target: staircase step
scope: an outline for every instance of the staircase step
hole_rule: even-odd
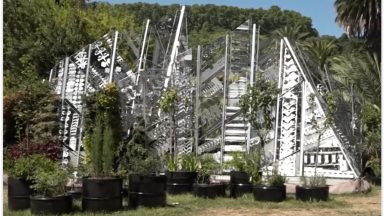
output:
[[[240,129],[230,130],[226,129],[228,130],[225,130],[225,134],[227,135],[242,136],[244,137],[247,133],[247,131],[245,130]]]
[[[226,127],[229,128],[242,128],[247,127],[247,124],[241,123],[233,123],[229,124],[226,124]]]
[[[246,150],[246,146],[244,145],[225,145],[224,147],[224,151],[227,152],[245,152]]]
[[[241,108],[237,106],[227,106],[226,108],[227,112],[228,110],[232,110],[239,111]]]
[[[246,137],[234,136],[225,136],[225,141],[228,142],[244,142],[246,141]]]

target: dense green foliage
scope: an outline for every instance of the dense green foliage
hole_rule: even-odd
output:
[[[44,166],[37,167],[33,179],[34,184],[30,187],[35,190],[35,195],[41,195],[45,197],[53,197],[63,195],[66,191],[65,187],[68,181],[69,172],[62,167],[59,163],[52,161],[47,161]]]
[[[130,174],[149,174],[153,172],[158,172],[160,167],[159,158],[154,150],[153,142],[141,126],[137,126],[126,140],[122,141],[119,147],[118,168],[119,172],[126,176]]]
[[[90,149],[86,150],[90,153],[89,163],[90,162],[92,170],[92,174],[95,176],[103,176],[110,175],[114,169],[114,162],[117,155],[118,146],[122,137],[119,104],[119,92],[116,85],[112,84],[107,84],[102,90],[86,98],[87,109],[85,113],[85,117],[86,135],[89,136],[89,142],[85,147]]]
[[[219,173],[221,167],[219,163],[212,157],[213,156],[208,154],[206,155],[202,155],[198,160],[199,165],[197,171],[198,171],[198,175],[197,179],[198,183],[204,184],[209,183],[211,183],[209,181],[210,175],[217,174]]]
[[[267,135],[273,126],[273,109],[277,98],[278,90],[276,82],[269,80],[262,75],[262,73],[257,73],[255,82],[254,86],[248,86],[246,94],[242,95],[239,102],[240,107],[243,114],[255,130],[257,134],[261,140],[261,144],[263,147],[266,142]]]
[[[20,178],[30,180],[34,180],[36,175],[37,169],[38,168],[44,168],[48,166],[53,162],[49,159],[43,155],[36,154],[34,155],[28,156],[14,160],[10,160],[9,158],[5,158],[4,163],[4,168],[7,173],[12,177],[16,178]]]

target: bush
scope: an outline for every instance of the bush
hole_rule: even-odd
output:
[[[52,140],[48,139],[37,141],[29,141],[29,142],[25,139],[24,139],[19,143],[9,148],[7,152],[8,156],[11,160],[16,160],[20,158],[25,157],[32,155],[39,154],[43,155],[48,158],[52,160],[57,160],[61,158],[62,147],[57,143],[59,142]]]
[[[168,153],[169,154],[165,154],[164,159],[167,170],[173,172],[177,171],[178,164],[178,160],[177,158],[175,159],[172,155]]]
[[[210,175],[217,173],[220,171],[220,163],[217,162],[212,156],[213,155],[201,155],[199,159],[198,179],[198,183],[209,183],[209,179]]]
[[[322,187],[326,186],[326,178],[324,176],[316,175],[317,176],[307,177],[302,176],[300,179],[301,182],[303,187]]]
[[[245,153],[241,152],[234,152],[236,153],[232,153],[233,159],[230,161],[226,162],[225,166],[229,168],[232,168],[236,170],[237,171],[241,172],[245,172],[247,164],[245,158],[244,160]]]
[[[44,156],[44,155],[37,154],[14,160],[14,161],[9,159],[5,160],[7,165],[5,168],[9,175],[10,176],[12,177],[25,179],[33,181],[35,180],[37,169],[44,169],[50,166],[51,160]]]
[[[64,194],[69,175],[68,171],[62,168],[57,162],[50,161],[43,167],[39,167],[34,174],[34,183],[31,187],[35,190],[37,194],[46,197],[52,197]]]
[[[267,182],[269,186],[275,186],[280,187],[278,186],[283,186],[286,181],[286,177],[279,174],[278,173],[277,169],[275,169],[272,171],[272,175],[269,175],[267,178]]]
[[[184,154],[180,159],[180,161],[181,171],[194,172],[198,171],[198,162],[197,157],[193,154],[195,153],[191,153],[189,154]]]

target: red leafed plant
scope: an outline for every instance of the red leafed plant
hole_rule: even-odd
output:
[[[23,140],[17,144],[12,146],[8,151],[8,155],[9,159],[14,160],[31,155],[37,154],[41,154],[44,155],[52,160],[55,160],[60,159],[61,155],[61,151],[62,149],[57,141],[47,139],[45,140],[33,141],[29,141],[29,144],[25,138],[24,140]]]

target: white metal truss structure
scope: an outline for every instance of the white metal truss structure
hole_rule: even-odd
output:
[[[311,176],[315,175],[315,167],[317,165],[316,174],[327,177],[346,178],[352,178],[359,175],[357,159],[351,152],[351,144],[337,127],[338,124],[345,124],[345,122],[336,122],[333,126],[328,128],[323,134],[319,144],[319,151],[317,151],[319,131],[313,129],[311,120],[314,116],[320,126],[325,119],[325,115],[327,108],[321,94],[311,80],[308,74],[303,69],[298,58],[288,40],[285,37],[281,42],[280,56],[279,87],[282,90],[278,97],[277,113],[276,120],[274,160],[278,162],[279,172],[284,175],[289,176]],[[314,96],[315,105],[310,106],[310,98]]]
[[[82,149],[82,118],[84,107],[82,97],[90,93],[100,90],[108,83],[113,81],[119,86],[121,98],[122,121],[124,129],[127,130],[130,126],[130,120],[131,116],[129,115],[132,103],[135,98],[135,85],[136,75],[124,62],[121,56],[116,53],[116,46],[118,38],[118,31],[110,34],[104,35],[102,39],[91,44],[72,55],[59,62],[51,71],[49,80],[56,93],[60,95],[62,100],[59,137],[64,146],[63,153],[63,163],[67,165],[70,161],[73,163],[78,163],[83,154]],[[136,44],[135,40],[130,40],[130,46],[136,49]]]

